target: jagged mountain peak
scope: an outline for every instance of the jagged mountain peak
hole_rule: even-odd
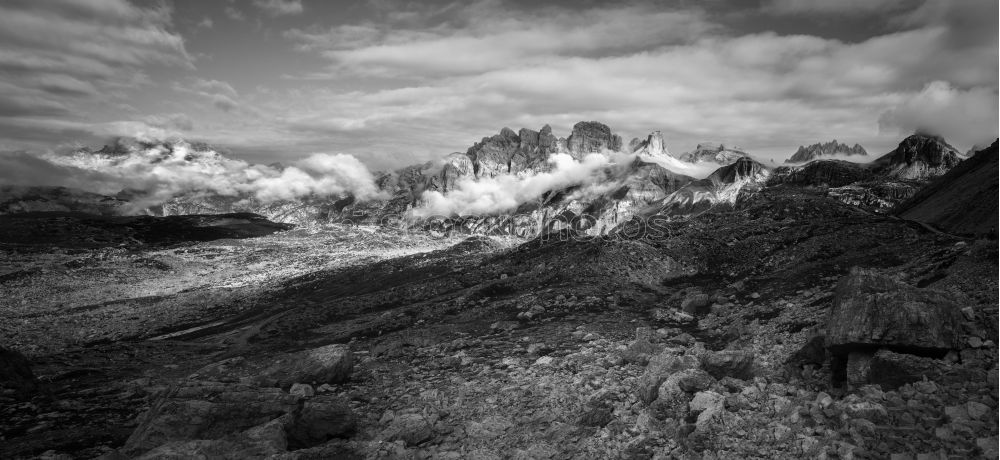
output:
[[[867,151],[859,144],[855,143],[854,146],[850,146],[845,143],[840,143],[835,139],[830,142],[823,142],[817,143],[807,146],[800,146],[798,149],[785,163],[803,163],[824,157],[839,156],[868,156]]]

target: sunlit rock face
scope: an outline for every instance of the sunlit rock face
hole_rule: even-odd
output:
[[[666,197],[661,203],[661,212],[668,214],[687,214],[700,212],[719,205],[733,205],[741,196],[753,192],[766,185],[770,172],[764,165],[748,157],[742,157],[733,163],[720,168],[704,179],[693,181]]]
[[[630,142],[629,151],[635,154],[653,157],[669,157],[670,154],[665,144],[663,136],[660,131],[655,131],[647,136],[646,140],[640,140],[639,138],[635,138]]]
[[[695,150],[678,155],[677,158],[683,161],[691,163],[712,162],[724,165],[732,164],[741,158],[750,156],[749,154],[738,147],[731,146],[727,146],[723,144],[705,143],[701,143],[696,146]]]

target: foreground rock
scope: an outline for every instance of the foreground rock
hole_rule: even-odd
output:
[[[277,356],[266,361],[237,357],[214,363],[199,370],[190,376],[191,379],[234,383],[237,382],[252,383],[283,388],[289,388],[298,383],[309,384],[316,386],[327,383],[333,384],[346,382],[353,371],[354,363],[353,354],[347,345],[334,344],[309,350]]]
[[[0,397],[15,396],[23,397],[36,389],[37,385],[37,381],[31,369],[30,364],[26,357],[19,352],[15,350],[0,347]]]
[[[249,385],[187,381],[172,387],[154,401],[150,409],[137,421],[137,427],[120,451],[123,455],[134,456],[148,452],[149,458],[178,458],[199,453],[214,458],[212,453],[233,453],[228,458],[236,458],[242,453],[246,459],[283,450],[289,445],[296,447],[310,447],[336,437],[344,437],[354,432],[356,419],[344,402],[332,397],[313,398],[307,401],[276,388],[262,388]]]

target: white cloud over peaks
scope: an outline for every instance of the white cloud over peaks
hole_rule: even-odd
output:
[[[351,155],[317,153],[282,168],[250,164],[244,161],[224,157],[216,152],[193,149],[190,144],[180,141],[170,143],[132,144],[128,154],[105,156],[84,151],[63,155],[52,153],[39,156],[17,153],[0,155],[0,184],[67,186],[110,195],[127,189],[136,197],[132,201],[135,210],[162,203],[179,196],[218,195],[259,199],[266,203],[312,196],[333,196],[351,194],[362,201],[382,196],[368,169]],[[143,142],[154,141],[149,137],[164,133],[140,124],[129,126],[123,124],[109,127],[121,131],[132,131]]]
[[[883,113],[879,119],[880,129],[906,134],[919,130],[941,135],[948,141],[966,148],[976,145],[987,145],[997,138],[998,116],[999,105],[997,88],[977,87],[966,90],[958,89],[943,81],[935,81],[924,87],[922,91],[907,96],[895,107]]]
[[[552,170],[523,176],[517,175],[502,175],[491,178],[465,179],[458,182],[455,189],[445,194],[435,191],[425,191],[421,197],[421,204],[409,212],[413,217],[422,218],[434,216],[469,215],[485,215],[513,211],[521,204],[538,198],[547,191],[564,189],[574,185],[592,186],[602,182],[606,177],[605,171],[614,164],[608,154],[588,154],[579,162],[566,154],[556,154],[551,156],[549,161],[552,165]]]

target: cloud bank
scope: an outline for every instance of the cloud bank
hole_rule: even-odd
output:
[[[23,152],[0,154],[0,184],[62,186],[111,195],[125,191],[136,210],[163,203],[173,198],[216,195],[255,199],[265,203],[315,196],[324,197],[351,194],[361,201],[383,197],[369,170],[352,155],[316,153],[285,167],[253,165],[241,160],[226,158],[215,151],[195,147],[185,142],[145,144],[141,141],[120,143],[115,151],[109,153],[82,151],[67,155],[48,154],[37,156]]]
[[[958,89],[943,81],[936,81],[929,84],[920,92],[906,98],[894,108],[883,113],[878,121],[881,129],[904,134],[919,131],[929,132],[940,135],[947,139],[962,139],[974,145],[989,145],[996,137],[999,107],[997,88],[976,87],[966,90]]]
[[[577,161],[567,154],[559,153],[550,156],[551,170],[527,175],[517,175],[505,174],[490,178],[464,178],[457,183],[454,189],[445,194],[437,191],[425,191],[421,197],[420,204],[409,212],[410,217],[425,218],[435,216],[476,215],[496,214],[513,211],[522,204],[537,199],[547,192],[562,190],[572,186],[583,186],[576,193],[582,196],[595,195],[607,190],[609,182],[616,174],[615,165],[627,164],[627,161],[615,161],[616,156],[619,160],[634,157],[608,153],[592,153]]]

